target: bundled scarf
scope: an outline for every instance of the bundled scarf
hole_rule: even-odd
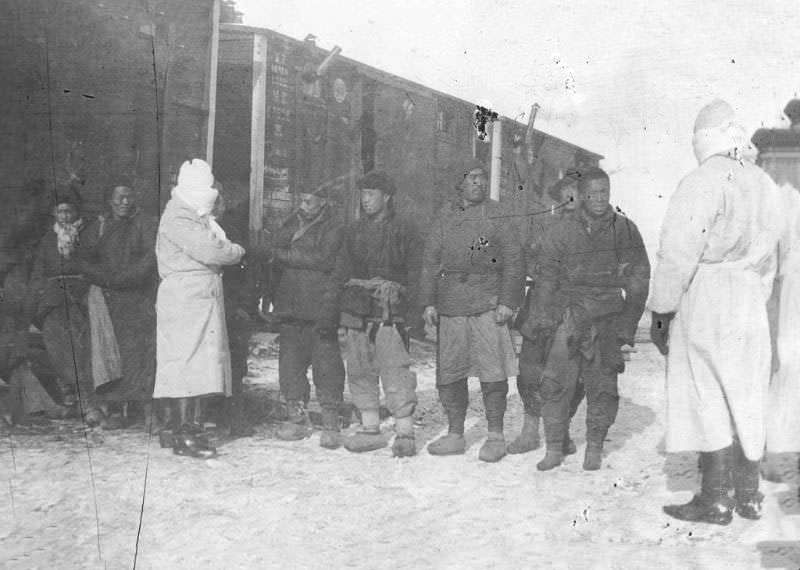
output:
[[[213,187],[214,179],[210,166],[201,159],[194,159],[190,161],[185,161],[180,169],[177,184],[172,193],[193,208],[200,217],[207,217],[210,229],[221,241],[227,241],[226,234],[216,221],[215,217],[211,213],[220,193]]]
[[[71,255],[79,243],[79,232],[83,225],[83,220],[79,219],[70,224],[63,224],[56,222],[52,228],[57,237],[57,247],[59,254],[66,259],[70,259]]]

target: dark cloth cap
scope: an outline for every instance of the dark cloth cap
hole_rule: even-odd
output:
[[[563,189],[573,186],[577,186],[580,178],[580,172],[576,169],[568,169],[564,176],[552,185],[548,190],[548,194],[553,200],[560,201],[562,198]]]
[[[392,196],[396,193],[396,187],[391,177],[385,172],[376,170],[368,173],[360,178],[357,182],[357,189],[374,189],[381,190],[384,194]]]
[[[460,173],[459,171],[460,176],[459,183],[465,177],[473,170],[479,169],[482,170],[487,177],[489,176],[489,170],[485,164],[480,159],[474,158],[464,162],[461,166]]]

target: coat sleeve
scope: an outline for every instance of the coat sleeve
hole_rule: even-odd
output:
[[[322,236],[320,243],[314,244],[304,240],[299,240],[292,243],[287,249],[283,249],[283,253],[278,253],[278,258],[288,267],[296,269],[308,269],[322,271],[333,271],[336,265],[337,256],[341,248],[344,235],[343,225],[335,224]]]
[[[519,307],[523,288],[523,280],[525,273],[525,260],[523,254],[521,241],[514,225],[510,223],[503,223],[498,234],[501,240],[502,261],[503,263],[500,290],[498,296],[498,303],[513,309]]]
[[[623,268],[623,288],[625,292],[625,301],[622,313],[618,318],[618,326],[617,335],[629,344],[633,344],[637,325],[643,314],[649,291],[650,265],[648,257],[641,234],[635,224],[631,221],[626,219],[624,223],[627,227],[623,229],[626,239],[622,254]]]
[[[673,313],[678,311],[680,300],[694,276],[707,243],[710,228],[721,211],[722,205],[721,189],[716,185],[703,184],[699,177],[690,175],[682,181],[670,200],[662,227],[659,250],[657,256],[657,265],[652,284],[652,292],[649,304],[651,310],[658,313]]]
[[[554,327],[560,318],[563,308],[556,298],[556,293],[565,272],[566,263],[566,246],[563,238],[562,223],[557,222],[550,225],[541,237],[536,276],[529,311],[525,325],[525,330],[529,333]]]
[[[443,247],[443,229],[441,220],[438,220],[430,230],[423,249],[419,283],[417,291],[417,304],[422,307],[436,306],[437,296],[438,275],[440,271]]]
[[[150,218],[145,218],[140,221],[139,232],[139,251],[143,252],[138,259],[114,275],[109,277],[109,286],[116,289],[135,289],[144,285],[153,279],[157,272],[157,263],[155,249],[157,226],[154,220]]]
[[[330,231],[323,235],[323,249],[328,253],[324,261],[315,268],[325,271],[331,271],[330,277],[326,282],[323,294],[324,298],[319,316],[317,321],[320,326],[335,328],[339,324],[340,301],[344,283],[341,276],[338,272],[338,259],[345,235],[345,227],[339,224],[335,224]]]
[[[161,229],[163,236],[181,248],[184,253],[193,259],[205,265],[215,265],[220,266],[238,263],[244,254],[244,250],[242,246],[218,238],[211,229],[198,221],[187,216],[177,215]]]

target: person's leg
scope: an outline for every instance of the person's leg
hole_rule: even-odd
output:
[[[523,425],[520,433],[507,447],[507,451],[512,454],[525,453],[539,448],[541,444],[539,430],[542,408],[541,396],[539,392],[542,369],[542,362],[544,355],[543,344],[545,340],[540,337],[534,340],[523,338],[519,359],[519,374],[517,378],[517,388],[524,407]]]
[[[455,317],[439,316],[437,346],[437,370],[436,387],[448,421],[448,433],[429,444],[427,448],[429,453],[433,455],[463,454],[465,450],[464,427],[469,398],[467,377],[469,377],[471,360],[467,317]]]
[[[243,379],[247,374],[247,360],[249,352],[249,342],[251,334],[251,324],[234,316],[228,319],[228,326],[232,379],[232,396],[225,399],[224,408],[224,415],[230,435],[234,437],[244,437],[253,435],[255,431],[249,424],[245,416],[243,390]]]
[[[734,457],[731,446],[719,450],[701,453],[701,492],[695,495],[689,503],[678,505],[671,505],[662,507],[665,513],[680,520],[725,525],[729,524],[732,520],[733,504],[729,496],[731,485],[731,464]]]
[[[517,357],[508,325],[496,323],[495,311],[488,311],[482,314],[467,318],[468,346],[472,370],[477,370],[481,385],[488,428],[487,438],[479,451],[479,459],[489,462],[499,461],[506,453],[506,445],[503,432],[503,421],[506,408],[508,385],[508,378],[517,376],[519,372]]]
[[[448,434],[436,440],[428,445],[428,452],[433,455],[448,455],[464,453],[466,446],[464,436],[465,420],[469,400],[468,383],[467,377],[448,383],[437,386],[440,401],[445,411],[448,422]]]
[[[286,402],[288,414],[287,420],[280,425],[276,433],[277,438],[288,441],[293,441],[303,439],[311,435],[311,425],[305,410],[305,405],[309,397],[309,382],[306,374],[311,361],[312,338],[308,333],[307,327],[287,324],[281,326],[280,334],[279,361],[279,378],[280,390]]]
[[[578,356],[570,354],[569,343],[574,333],[566,323],[562,323],[556,331],[552,341],[547,348],[545,370],[543,374],[540,392],[543,401],[542,412],[546,444],[546,455],[537,465],[537,469],[545,471],[555,468],[563,462],[569,407],[580,371],[580,361]]]
[[[416,451],[413,420],[413,414],[417,401],[416,392],[417,376],[410,368],[412,361],[401,335],[394,326],[384,326],[376,333],[376,357],[375,361],[378,367],[388,409],[395,418],[395,427],[396,435],[392,450],[395,456],[401,457],[415,455]]]
[[[201,459],[210,459],[217,455],[216,448],[212,447],[204,436],[200,434],[198,424],[194,422],[196,410],[199,406],[201,398],[197,397],[177,398],[179,428],[174,435],[173,453],[177,455],[183,455]]]
[[[479,459],[488,462],[496,462],[506,455],[506,446],[503,433],[504,423],[504,416],[507,404],[508,381],[504,379],[496,382],[481,382],[481,387],[488,428],[487,440],[482,446],[479,453]]]
[[[358,452],[373,451],[384,447],[389,444],[386,439],[381,433],[379,407],[380,392],[378,380],[378,373],[375,361],[375,344],[370,340],[368,330],[348,329],[346,342],[347,380],[353,404],[359,411],[361,418],[361,429],[347,438],[344,445],[349,451]]]
[[[313,330],[309,332],[312,337],[312,358],[313,380],[315,386],[316,396],[322,410],[323,431],[320,437],[320,445],[325,448],[336,449],[341,445],[340,431],[339,412],[343,399],[345,372],[338,341],[338,332],[336,328],[321,332]]]
[[[733,484],[735,492],[735,510],[741,517],[753,520],[760,520],[762,503],[764,496],[759,490],[759,461],[749,460],[745,454],[739,441],[735,437],[733,445]]]
[[[568,415],[565,428],[565,438],[564,442],[563,453],[565,456],[577,453],[577,449],[575,444],[570,435],[570,424],[576,413],[578,408],[585,397],[585,385],[583,379],[579,377],[576,381],[574,393],[570,403]]]
[[[597,470],[601,468],[603,447],[609,429],[614,422],[618,413],[619,401],[616,372],[612,371],[595,357],[593,361],[585,364],[583,374],[587,403],[586,428],[586,448],[583,469],[588,470]]]

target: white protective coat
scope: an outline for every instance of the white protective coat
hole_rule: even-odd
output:
[[[736,434],[747,457],[756,461],[762,455],[765,441],[764,410],[771,369],[771,346],[766,304],[771,292],[777,258],[778,189],[767,174],[751,162],[714,154],[682,180],[670,202],[663,225],[657,267],[651,286],[650,310],[660,313],[677,313],[671,325],[667,363],[667,451],[713,451],[730,446]]]
[[[783,218],[786,222],[781,237],[779,252],[779,268],[774,295],[777,301],[777,323],[773,330],[776,334],[777,368],[774,372],[770,386],[767,413],[767,450],[773,453],[800,452],[800,192],[788,185],[780,188]]]
[[[200,215],[196,208],[181,199],[180,194],[174,190],[161,218],[156,246],[159,274],[161,278],[157,299],[157,368],[153,398],[180,398],[214,394],[232,395],[230,358],[225,316],[221,267],[239,262],[244,252],[242,247],[220,237],[213,229],[209,215]]]

